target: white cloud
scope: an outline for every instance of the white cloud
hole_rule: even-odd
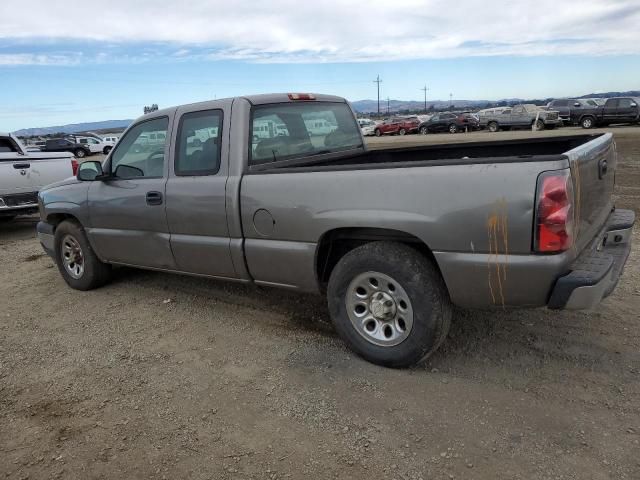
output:
[[[452,2],[448,0],[404,0],[400,2],[373,0],[362,2],[327,0],[306,3],[300,0],[234,1],[117,0],[96,3],[92,9],[86,0],[21,0],[19,7],[9,1],[0,3],[0,38],[24,41],[36,46],[47,43],[48,52],[52,47],[50,41],[94,41],[122,46],[155,43],[173,48],[137,54],[144,58],[171,54],[174,58],[235,59],[257,62],[347,62],[501,55],[603,55],[640,53],[640,3],[636,0],[619,0],[612,2],[597,0],[506,0]],[[73,55],[19,54],[6,53],[0,48],[0,64],[61,64],[78,60]],[[71,18],[82,18],[82,27],[76,22],[69,23]],[[21,12],[33,12],[29,15],[15,14],[18,7]],[[87,12],[79,17],[68,12]],[[122,57],[115,56],[113,61],[123,61]]]

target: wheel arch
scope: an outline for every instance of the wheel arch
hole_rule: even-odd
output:
[[[444,278],[430,247],[422,240],[414,235],[400,230],[375,227],[340,227],[325,232],[320,238],[316,246],[315,265],[316,279],[321,291],[324,291],[332,271],[343,256],[354,249],[365,244],[378,241],[394,241],[411,246],[427,257],[434,265],[444,280]]]
[[[82,225],[78,217],[74,215],[67,212],[53,212],[46,215],[45,220],[47,223],[53,226],[55,230],[59,224],[66,220],[70,220]]]

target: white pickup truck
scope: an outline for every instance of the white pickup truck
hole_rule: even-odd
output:
[[[12,219],[18,215],[24,215],[36,213],[38,209],[37,198],[38,192],[45,186],[65,179],[75,175],[78,164],[72,153],[64,152],[57,153],[28,151],[17,138],[10,134],[0,132],[0,221]]]

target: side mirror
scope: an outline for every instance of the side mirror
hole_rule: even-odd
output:
[[[580,107],[581,105],[581,103],[577,102],[575,102],[574,105],[576,107]]]
[[[79,165],[77,173],[77,179],[81,181],[93,181],[97,179],[95,178],[104,175],[102,165],[99,161],[85,161]]]
[[[125,179],[139,177],[144,177],[144,172],[139,168],[124,164],[122,164],[117,166],[114,173],[115,177]]]
[[[638,106],[635,102],[633,102],[629,105],[634,108]]]

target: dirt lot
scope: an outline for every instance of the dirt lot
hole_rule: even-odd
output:
[[[400,371],[378,368],[352,355],[332,332],[323,299],[172,275],[121,269],[112,285],[86,294],[68,289],[34,237],[34,219],[0,225],[0,474],[12,479],[58,478],[277,479],[291,478],[446,479],[639,479],[640,469],[640,253],[635,249],[617,291],[593,313],[536,311],[456,312],[451,334],[443,348],[422,368]],[[614,128],[620,154],[618,206],[640,210],[640,128]],[[371,145],[453,141],[567,133],[510,132],[371,139]]]

